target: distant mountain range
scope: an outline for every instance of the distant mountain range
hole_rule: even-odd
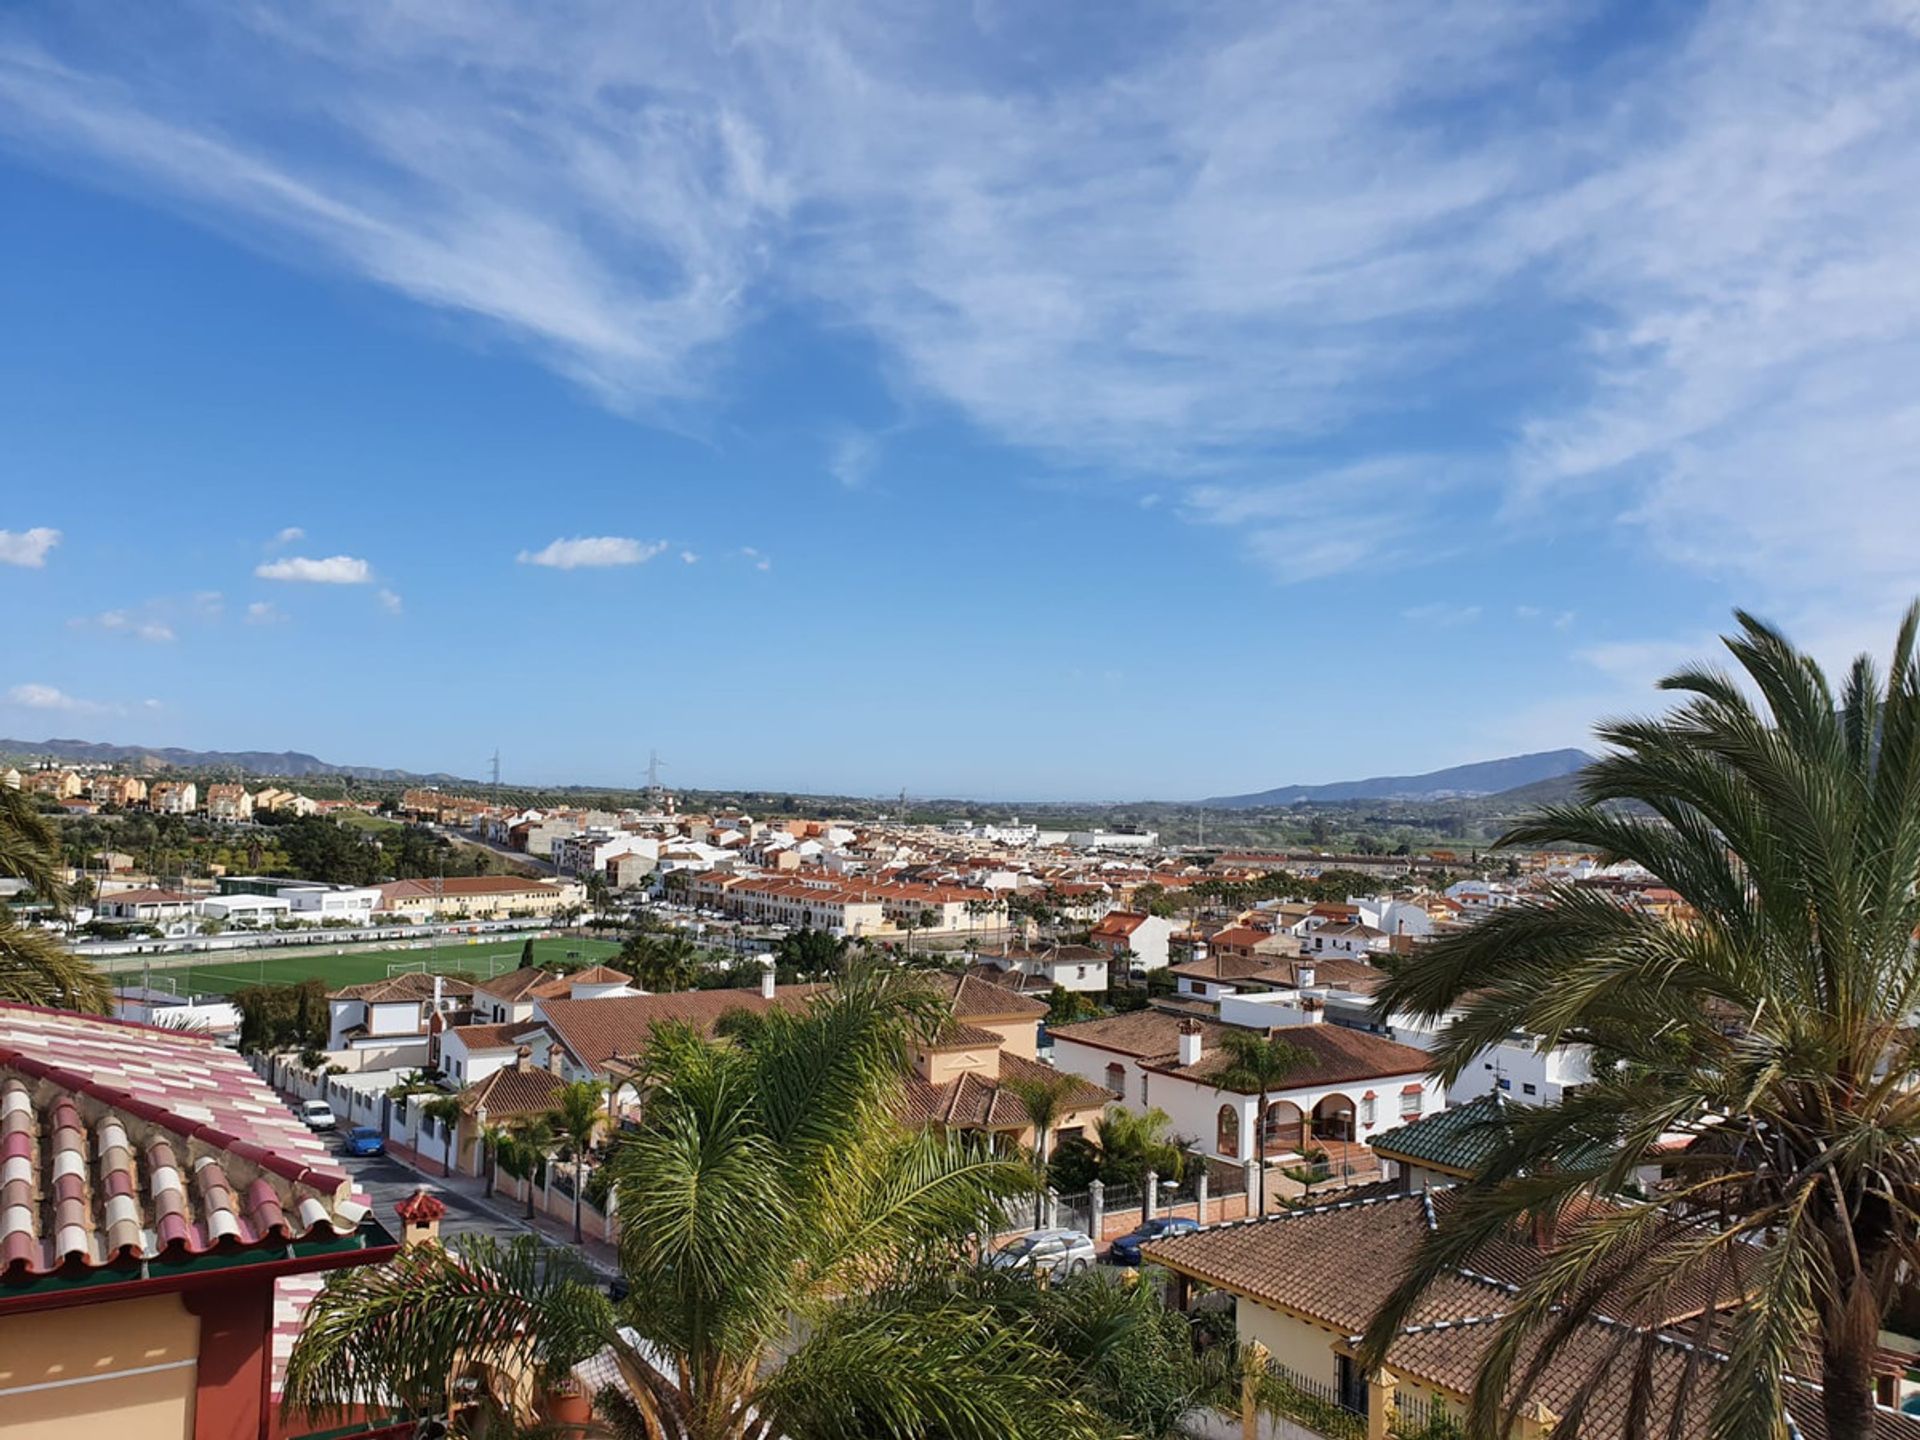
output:
[[[1211,798],[1199,802],[1203,807],[1236,810],[1274,808],[1297,804],[1374,800],[1439,800],[1493,795],[1562,780],[1591,764],[1594,757],[1581,750],[1568,748],[1473,763],[1413,776],[1385,776],[1323,784],[1283,786],[1255,793]]]
[[[212,770],[294,778],[313,776],[348,777],[357,779],[448,782],[457,778],[443,774],[423,775],[399,769],[336,765],[302,752],[226,752],[111,744],[57,738],[35,742],[0,738],[0,755],[22,758],[50,757],[75,763],[103,763],[147,769]]]

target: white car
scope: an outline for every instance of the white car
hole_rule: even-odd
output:
[[[1097,1257],[1094,1241],[1085,1232],[1062,1228],[1037,1230],[1003,1246],[989,1255],[988,1264],[997,1269],[1020,1269],[1057,1278],[1079,1275],[1092,1267]]]
[[[301,1120],[311,1129],[318,1131],[331,1131],[337,1128],[337,1117],[326,1100],[310,1099],[300,1103],[296,1112]]]

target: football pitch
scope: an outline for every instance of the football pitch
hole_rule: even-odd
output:
[[[472,939],[448,935],[436,946],[424,940],[407,946],[346,953],[330,952],[321,946],[295,955],[264,954],[257,958],[234,956],[152,968],[151,984],[184,995],[228,994],[248,985],[290,983],[320,977],[331,989],[383,979],[406,970],[466,973],[481,978],[506,973],[518,967],[525,942],[521,939]],[[551,965],[609,960],[620,948],[616,941],[563,936],[533,940],[535,964]],[[117,983],[137,983],[138,973],[121,972],[114,977]]]

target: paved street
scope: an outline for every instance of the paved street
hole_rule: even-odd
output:
[[[361,1157],[339,1154],[337,1160],[367,1193],[380,1220],[390,1230],[397,1229],[396,1204],[413,1193],[422,1182],[447,1206],[448,1214],[441,1227],[444,1236],[484,1233],[505,1239],[524,1232],[524,1227],[495,1215],[458,1189],[436,1181],[436,1177],[423,1177],[399,1161],[387,1156]],[[511,1201],[497,1205],[501,1216],[512,1215]]]
[[[575,1250],[564,1222],[544,1217],[536,1226],[527,1225],[520,1205],[505,1195],[486,1201],[482,1182],[470,1177],[446,1178],[430,1171],[423,1174],[392,1156],[356,1157],[335,1151],[337,1161],[366,1193],[377,1215],[391,1231],[399,1227],[394,1207],[423,1184],[448,1207],[441,1228],[442,1238],[451,1239],[470,1234],[488,1234],[504,1240],[532,1231],[548,1244]],[[612,1248],[595,1242],[580,1250],[589,1267],[609,1278],[618,1270]]]

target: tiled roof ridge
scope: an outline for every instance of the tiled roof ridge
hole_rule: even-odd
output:
[[[84,1094],[118,1111],[159,1127],[184,1140],[195,1140],[213,1149],[238,1157],[291,1183],[334,1194],[349,1183],[349,1177],[341,1171],[308,1165],[207,1123],[178,1114],[126,1090],[100,1082],[85,1073],[43,1061],[12,1046],[0,1045],[0,1069],[11,1068],[20,1074],[50,1083],[70,1093]]]
[[[1320,1215],[1400,1203],[1417,1198],[1403,1193],[1365,1196],[1360,1198],[1286,1210],[1272,1215],[1256,1215],[1210,1224],[1198,1233],[1212,1234],[1224,1231],[1305,1219]],[[1433,1212],[1425,1191],[1418,1198],[1425,1204],[1430,1225]],[[1175,1242],[1182,1237],[1172,1237]]]
[[[63,1021],[81,1020],[90,1025],[109,1026],[163,1035],[173,1040],[189,1040],[210,1048],[215,1045],[214,1037],[209,1034],[118,1016],[87,1014],[77,1014],[73,1010],[8,1000],[0,1002],[0,1013],[18,1012],[53,1017]]]

